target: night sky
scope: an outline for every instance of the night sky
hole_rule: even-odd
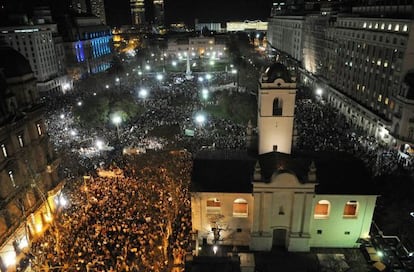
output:
[[[265,20],[269,17],[272,0],[165,0],[165,15],[167,23],[178,22],[183,21],[190,24],[194,24],[194,19],[197,18],[202,22],[223,22],[231,20],[260,19]],[[107,23],[113,26],[115,25],[130,24],[129,0],[105,0],[107,16]],[[65,3],[69,0],[0,0],[0,6],[4,6],[3,11],[8,10],[30,11],[34,5],[47,5],[52,6],[54,10],[64,10]],[[148,18],[151,18],[151,4],[147,3]]]

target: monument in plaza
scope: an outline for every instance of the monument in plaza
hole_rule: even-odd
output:
[[[191,80],[195,77],[192,74],[192,72],[190,66],[190,58],[189,54],[190,55],[188,51],[187,53],[187,59],[186,74],[185,76],[187,80]]]

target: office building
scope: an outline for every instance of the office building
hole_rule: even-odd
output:
[[[164,7],[164,0],[153,0],[154,10],[154,25],[157,26],[164,26],[165,22]]]
[[[133,25],[142,27],[144,26],[146,22],[145,15],[145,5],[144,0],[130,0],[130,4],[132,23]]]
[[[1,182],[0,193],[0,271],[23,271],[29,263],[27,251],[31,241],[39,235],[52,224],[58,204],[62,198],[61,191],[63,184],[58,174],[59,160],[49,142],[46,130],[42,104],[36,86],[36,79],[29,62],[22,54],[8,46],[0,45],[0,57],[2,61],[0,65],[0,178]],[[29,31],[26,35],[33,33]]]
[[[63,86],[67,86],[68,80],[65,76],[65,69],[64,58],[62,55],[61,45],[62,45],[57,29],[57,25],[52,23],[42,23],[44,24],[28,25],[20,25],[0,28],[0,37],[10,46],[21,53],[28,60],[36,78],[38,87],[40,92],[50,92],[61,91]],[[38,18],[37,22],[42,22]]]
[[[102,24],[99,18],[85,14],[83,15],[72,16],[70,19],[70,23],[66,20],[62,22],[62,28],[64,28],[66,34],[63,36],[68,74],[75,80],[85,77],[89,75],[105,71],[111,66],[113,55],[112,35],[109,27]]]
[[[283,54],[299,62],[302,69],[303,82],[314,88],[324,90],[323,97],[347,117],[350,122],[363,129],[383,143],[392,146],[401,146],[414,143],[414,124],[412,91],[410,78],[414,63],[412,58],[414,45],[412,11],[414,1],[363,1],[352,6],[352,14],[348,13],[339,14],[340,9],[330,13],[309,13],[301,17],[301,27],[292,20],[292,16],[276,16],[269,19],[269,43],[278,53]],[[295,25],[300,28],[302,39],[302,44],[292,44],[291,34],[286,29],[294,29]],[[335,8],[339,7],[333,3]]]

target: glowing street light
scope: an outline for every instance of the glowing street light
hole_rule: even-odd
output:
[[[116,125],[117,131],[117,136],[119,140],[120,135],[119,130],[119,126],[122,121],[122,118],[118,115],[114,115],[112,118],[112,122]]]
[[[156,78],[158,81],[162,81],[163,79],[163,75],[162,74],[158,74],[157,73]]]
[[[176,61],[172,61],[172,64],[175,68],[177,66],[177,62]]]
[[[64,119],[65,117],[65,115],[64,114],[60,114],[60,119]]]
[[[120,78],[118,77],[114,80],[118,83],[120,82]]]
[[[81,101],[77,102],[78,107],[79,106],[82,106],[83,102],[82,104],[82,101]]]
[[[316,92],[316,95],[321,96],[322,96],[323,92],[324,91],[320,88],[317,88],[315,92]]]
[[[140,97],[144,99],[148,96],[148,91],[145,89],[141,89],[139,92],[139,97]]]
[[[201,82],[203,82],[204,78],[202,77],[198,77],[198,81]]]
[[[198,114],[197,116],[196,114],[195,120],[199,125],[203,125],[206,120],[206,117],[202,114]]]
[[[109,89],[109,85],[107,83],[105,86],[106,89]]]
[[[149,71],[151,69],[150,65],[146,64],[148,65],[145,65],[145,70]]]
[[[142,76],[140,75],[142,75],[142,71],[140,71],[142,70],[138,71],[138,75]]]
[[[208,98],[209,93],[207,89],[203,88],[205,89],[202,89],[202,98],[205,100],[209,99]]]
[[[72,129],[70,132],[71,137],[72,136],[76,136],[77,134],[77,132],[76,131]]]
[[[216,254],[218,250],[218,248],[215,244],[213,247],[213,251],[215,255],[216,255]]]
[[[205,78],[208,80],[210,80],[212,77],[212,75],[210,74],[206,74]]]

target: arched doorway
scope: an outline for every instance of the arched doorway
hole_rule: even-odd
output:
[[[287,231],[286,229],[278,228],[280,229],[275,229],[273,230],[273,234],[272,247],[275,248],[284,248],[285,250],[286,246]]]

